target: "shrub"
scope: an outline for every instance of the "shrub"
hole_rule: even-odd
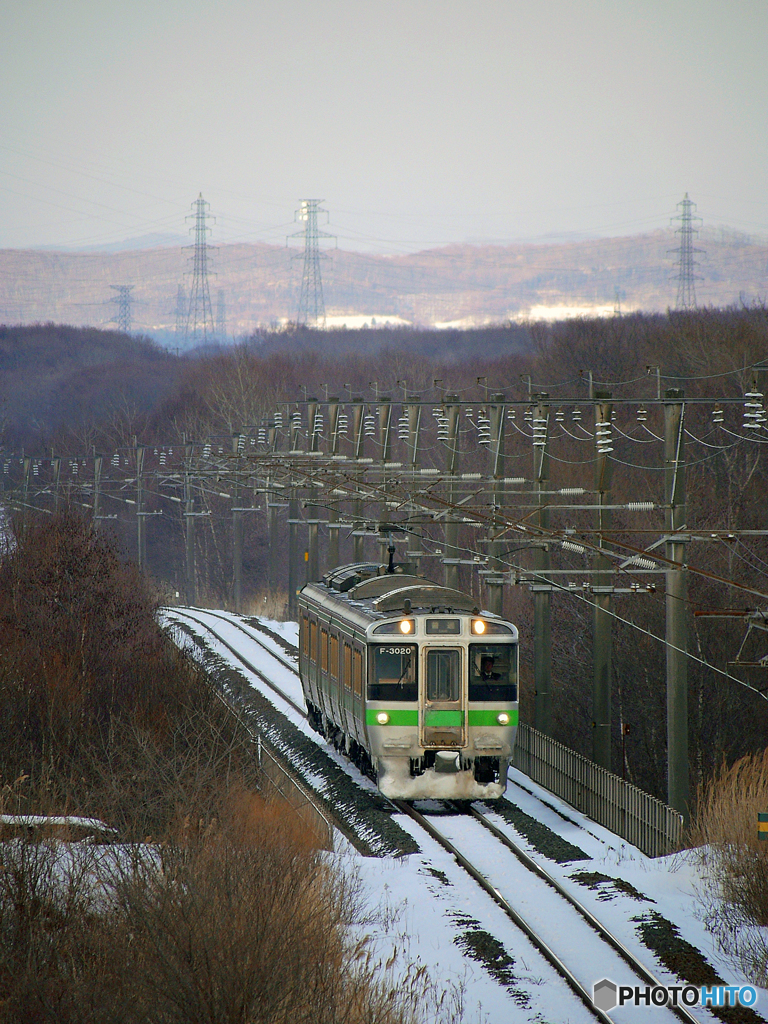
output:
[[[691,833],[692,840],[699,847],[705,878],[700,895],[705,903],[708,926],[716,936],[722,948],[733,957],[756,983],[764,986],[768,980],[768,935],[757,930],[768,925],[768,843],[758,840],[757,812],[768,812],[768,749],[759,754],[745,756],[730,767],[723,766],[701,790]]]

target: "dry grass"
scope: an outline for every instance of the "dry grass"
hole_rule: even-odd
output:
[[[702,790],[699,796],[696,817],[691,829],[691,841],[699,848],[706,879],[700,893],[706,908],[707,924],[716,936],[723,950],[733,957],[756,983],[764,986],[768,981],[768,937],[758,929],[768,927],[768,842],[758,840],[757,812],[768,812],[768,749],[759,754],[748,755],[729,767],[723,766]]]
[[[313,837],[286,804],[262,799],[251,737],[216,697],[204,676],[172,646],[155,624],[153,598],[139,577],[88,524],[67,513],[27,530],[0,562],[0,813],[92,816],[117,829],[121,843],[76,842],[62,830],[0,841],[0,1024],[355,1024],[408,1024],[461,1019],[461,987],[445,992],[431,982],[420,964],[405,964],[396,976],[375,954],[354,881],[315,846]]]
[[[248,602],[245,610],[247,614],[277,621],[286,621],[288,617],[288,595],[283,591],[274,592],[270,590],[258,591]]]
[[[278,806],[235,786],[221,794],[220,815],[207,822],[182,813],[162,844],[109,847],[53,841],[0,843],[0,1022],[128,1024],[150,1021],[166,1024],[406,1024],[426,1020],[456,1021],[460,1018],[461,992],[442,993],[430,981],[423,966],[411,965],[396,977],[373,955],[368,939],[360,938],[361,904],[356,884],[310,844]]]

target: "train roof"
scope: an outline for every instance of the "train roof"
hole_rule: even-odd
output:
[[[437,613],[464,613],[479,614],[479,609],[473,597],[460,591],[445,587],[407,571],[407,567],[397,566],[391,572],[387,566],[376,563],[355,563],[340,567],[324,575],[320,583],[309,584],[301,591],[305,598],[323,606],[330,614],[347,616],[361,626],[393,614],[426,611]]]

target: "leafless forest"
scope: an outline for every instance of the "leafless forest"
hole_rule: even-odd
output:
[[[138,441],[149,446],[177,445],[185,438],[223,437],[263,422],[279,403],[295,402],[305,395],[391,394],[416,393],[432,403],[449,390],[480,406],[490,390],[524,403],[531,389],[559,399],[588,398],[588,379],[620,399],[653,402],[659,388],[683,388],[686,397],[714,400],[690,407],[688,428],[699,441],[688,444],[688,526],[700,532],[765,529],[766,474],[762,440],[740,444],[713,429],[712,414],[718,400],[737,400],[724,427],[741,434],[744,395],[752,386],[753,366],[768,354],[768,311],[755,307],[499,327],[467,332],[396,331],[290,331],[255,335],[239,346],[176,358],[146,342],[107,332],[52,326],[0,330],[5,452],[76,457],[97,451],[106,457]],[[705,666],[727,671],[746,634],[744,620],[694,616],[701,609],[764,609],[768,547],[762,537],[692,546],[689,591],[690,684],[690,749],[694,783],[708,776],[716,765],[764,747],[768,716],[765,698],[755,691],[765,686],[765,669],[738,670],[746,688]],[[613,658],[613,765],[620,772],[625,752],[627,777],[657,795],[665,797],[665,671],[663,582],[653,594],[617,597]],[[554,735],[585,754],[591,750],[592,614],[590,603],[565,593],[553,596]],[[201,595],[211,604],[226,605],[233,599],[230,506],[213,498],[205,529],[198,533]],[[645,500],[660,493],[659,448],[619,439],[616,444],[613,488],[616,502]],[[170,509],[147,529],[148,568],[165,593],[180,590],[184,550],[178,512]],[[248,525],[244,558],[245,595],[252,608],[281,596],[269,593],[267,532],[265,518],[254,516]],[[524,657],[523,713],[531,721],[531,596],[526,586],[508,587],[504,612],[520,624]],[[553,487],[592,487],[592,465],[565,436],[551,471]],[[113,526],[127,557],[135,556],[135,522],[127,511]],[[634,535],[634,523],[617,511],[615,524],[628,542],[642,546],[648,540]],[[510,440],[507,456],[522,467],[530,456],[530,442]],[[755,663],[768,652],[758,630],[745,651]],[[660,435],[660,422],[651,409],[646,427]],[[477,587],[467,568],[462,568],[462,586]],[[351,556],[351,538],[342,537],[342,558]],[[571,563],[575,573],[585,561],[575,554]],[[471,550],[469,534],[461,542]]]

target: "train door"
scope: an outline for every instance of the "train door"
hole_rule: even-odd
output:
[[[456,748],[466,745],[466,682],[464,678],[464,650],[459,647],[435,647],[423,645],[421,651],[422,662],[420,676],[420,744],[426,748]]]

